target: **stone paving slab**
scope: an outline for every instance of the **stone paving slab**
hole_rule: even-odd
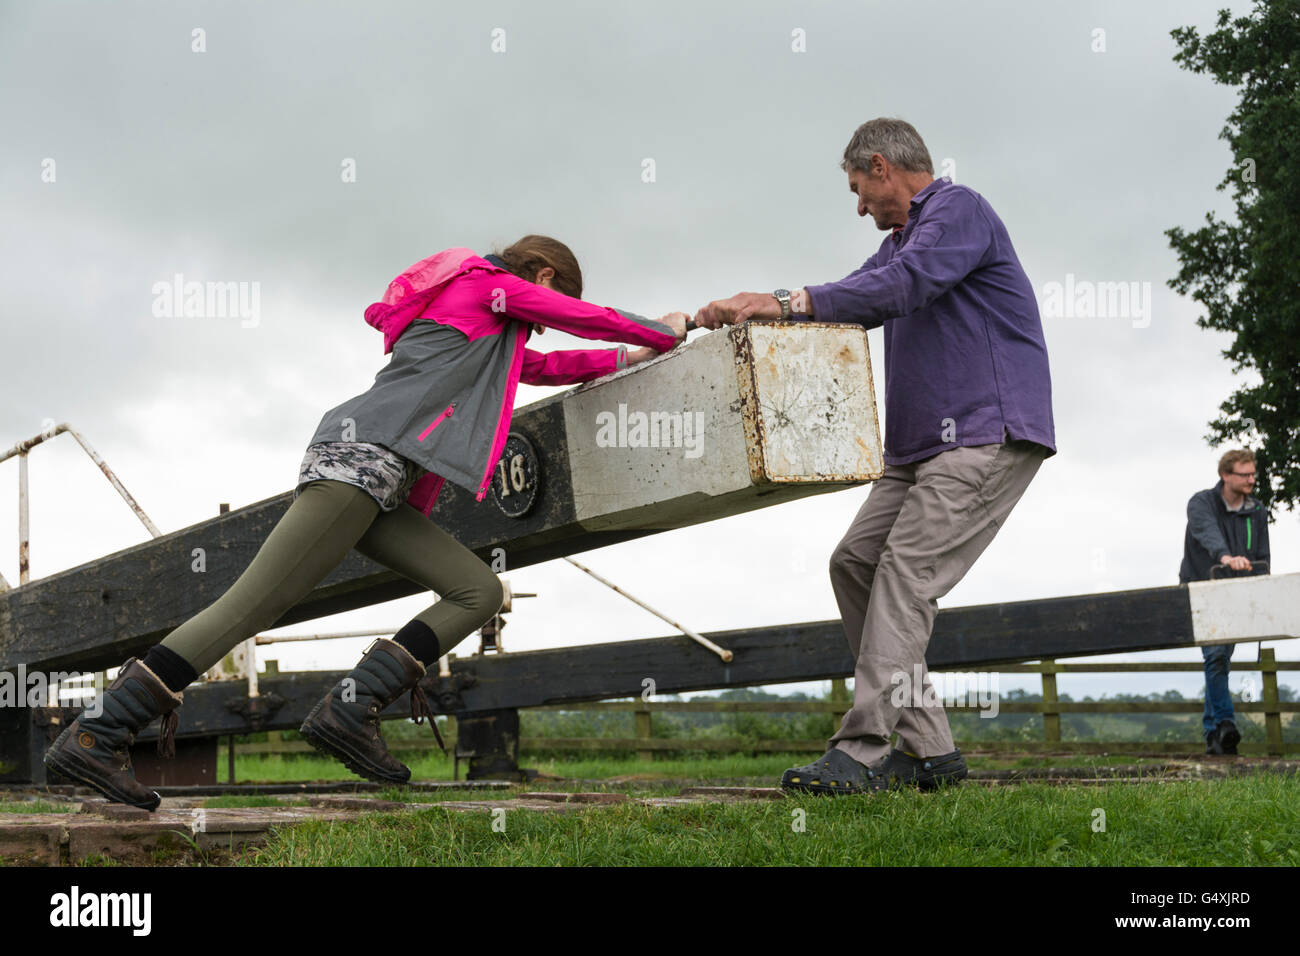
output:
[[[599,804],[627,803],[631,798],[627,794],[614,792],[582,792],[574,793],[563,791],[546,791],[540,792],[521,793],[517,799],[535,801],[539,800],[544,801],[564,803]]]
[[[313,795],[373,793],[392,788],[392,784],[381,784],[357,779],[345,781],[319,781],[260,783],[190,785],[182,786],[157,786],[153,788],[161,797],[202,798],[232,794],[277,796],[292,795]],[[450,791],[509,791],[519,785],[510,781],[492,780],[460,781],[429,780],[408,782],[405,786],[412,790],[433,792]],[[94,799],[100,796],[97,790],[78,784],[53,784],[40,788],[39,793],[46,799],[62,798],[72,800]],[[30,785],[0,785],[0,799],[5,799],[6,792],[32,792]]]
[[[1173,761],[1157,764],[1048,768],[990,769],[970,771],[969,782],[991,787],[1030,783],[1095,786],[1119,783],[1142,783],[1218,779],[1236,776],[1270,773],[1289,775],[1300,773],[1300,761],[1275,759],[1207,755],[1202,758]]]
[[[75,813],[55,814],[0,814],[0,857],[7,862],[49,865],[77,862],[95,854],[129,865],[156,862],[158,851],[174,851],[178,856],[194,848],[189,841],[201,848],[233,849],[264,842],[272,827],[314,820],[346,820],[356,814],[345,810],[303,807],[206,809],[200,817],[187,808],[161,809],[153,813],[126,806],[104,804]]]
[[[369,812],[376,812],[393,811],[416,806],[424,806],[428,804],[416,804],[360,797],[328,796],[313,796],[306,798],[308,805],[312,807]]]
[[[61,822],[51,822],[52,814],[30,815],[0,814],[0,858],[10,865],[27,865],[46,866],[59,865],[61,858],[61,849],[66,840],[66,831]]]
[[[697,797],[735,800],[740,799],[763,800],[781,800],[786,798],[787,794],[778,787],[735,787],[713,786],[684,787],[681,791],[682,797]]]
[[[499,809],[514,810],[531,810],[540,812],[559,813],[579,811],[584,808],[581,804],[543,800],[529,800],[511,799],[507,801],[490,802],[486,801],[439,801],[435,803],[419,805],[422,810],[434,807],[463,812],[489,812]]]

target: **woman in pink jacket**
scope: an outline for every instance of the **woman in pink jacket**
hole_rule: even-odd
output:
[[[497,613],[503,598],[500,582],[489,566],[427,518],[446,479],[484,498],[507,438],[517,383],[556,385],[588,381],[671,349],[686,337],[687,316],[676,312],[655,321],[581,301],[582,277],[576,258],[562,242],[530,234],[499,254],[481,257],[464,248],[447,249],[412,266],[392,281],[383,299],[366,310],[366,321],[384,334],[384,352],[393,356],[369,390],[326,412],[307,448],[293,502],[244,573],[223,596],[151,648],[143,659],[130,658],[94,708],[81,713],[46,752],[46,767],[98,789],[112,800],[154,810],[161,798],[134,779],[127,747],[152,718],[165,714],[158,750],[170,753],[184,688],[245,639],[271,626],[334,569],[351,548],[442,596],[389,639],[376,640],[353,670],[311,711],[300,731],[316,748],[341,760],[356,773],[381,782],[406,782],[411,772],[386,749],[378,714],[409,689],[414,719],[432,716],[418,682],[430,665]],[[548,326],[587,338],[640,346],[542,353],[526,348],[529,335]]]

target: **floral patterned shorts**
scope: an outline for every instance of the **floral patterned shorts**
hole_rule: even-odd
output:
[[[298,482],[294,494],[295,501],[306,483],[314,480],[329,479],[356,485],[372,496],[384,512],[393,511],[404,502],[412,486],[425,471],[422,467],[382,446],[364,442],[329,442],[310,445],[302,461]]]

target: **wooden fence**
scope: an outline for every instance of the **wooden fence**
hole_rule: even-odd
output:
[[[965,752],[1181,753],[1202,751],[1204,740],[1143,742],[1139,741],[1062,741],[1060,721],[1061,714],[1201,714],[1204,701],[1060,701],[1057,690],[1057,674],[1110,673],[1203,672],[1203,664],[1190,662],[1064,663],[1046,660],[1032,664],[1006,665],[982,673],[1016,674],[1035,673],[1042,675],[1042,701],[998,701],[998,714],[1042,714],[1043,741],[958,740],[957,745]],[[844,680],[833,681],[831,701],[624,701],[569,704],[529,708],[535,711],[591,712],[632,712],[635,736],[623,738],[607,737],[581,738],[526,737],[520,740],[520,752],[548,750],[636,752],[639,758],[649,760],[655,752],[704,751],[714,753],[811,752],[824,749],[826,738],[768,740],[669,738],[652,737],[654,712],[752,713],[832,713],[837,722],[851,703]],[[1283,755],[1286,748],[1300,752],[1300,743],[1282,741],[1282,714],[1300,712],[1300,703],[1279,700],[1278,671],[1300,671],[1300,661],[1277,661],[1272,648],[1265,648],[1257,662],[1232,662],[1232,672],[1260,672],[1262,689],[1259,701],[1233,701],[1235,714],[1263,714],[1265,742],[1242,741],[1238,749],[1243,754]],[[267,742],[235,744],[237,755],[314,753],[306,741],[285,741],[274,731]],[[437,747],[430,734],[416,739],[390,740],[392,750],[424,750]],[[455,720],[449,717],[443,735],[449,747],[454,746]],[[980,713],[978,706],[947,707],[948,713]]]

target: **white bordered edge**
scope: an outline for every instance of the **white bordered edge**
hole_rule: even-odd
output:
[[[1188,587],[1194,642],[1198,645],[1295,638],[1300,637],[1300,573],[1292,573],[1215,581],[1189,582]]]

